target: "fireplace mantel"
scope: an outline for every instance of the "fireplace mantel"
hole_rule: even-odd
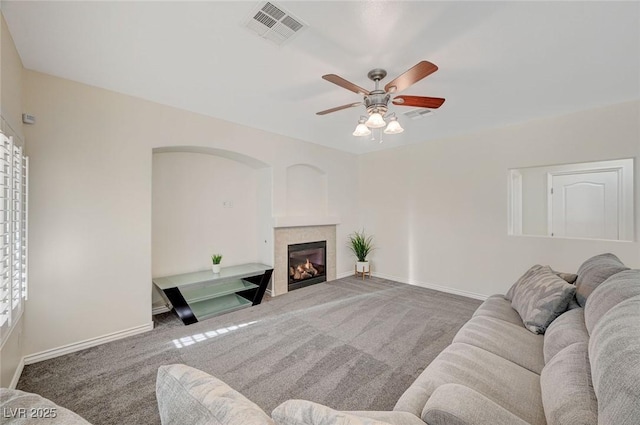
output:
[[[272,219],[272,224],[273,228],[296,227],[318,226],[335,225],[340,223],[340,216],[274,216]]]

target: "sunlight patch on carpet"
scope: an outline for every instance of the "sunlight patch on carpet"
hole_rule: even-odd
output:
[[[260,321],[252,321],[250,322],[242,323],[242,324],[225,327],[214,330],[183,337],[172,341],[176,348],[181,348],[189,346],[199,342],[219,336],[236,330],[242,328],[252,325]]]

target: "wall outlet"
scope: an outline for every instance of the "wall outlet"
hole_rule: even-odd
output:
[[[224,208],[233,208],[233,201],[227,200],[225,202],[224,200],[222,204]]]

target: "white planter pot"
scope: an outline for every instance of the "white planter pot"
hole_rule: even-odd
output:
[[[359,262],[360,261],[356,262],[356,268],[357,272],[361,272],[361,273],[365,272],[369,272],[369,261]]]
[[[221,270],[221,265],[219,264],[212,264],[212,272],[215,274],[219,274]]]

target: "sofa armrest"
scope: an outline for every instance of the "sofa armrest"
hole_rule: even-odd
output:
[[[425,425],[425,423],[418,417],[410,413],[401,411],[349,411],[344,413],[372,419],[392,425]]]
[[[4,388],[0,388],[0,423],[16,425],[41,424],[92,425],[75,413],[37,394]]]
[[[423,421],[430,425],[484,425],[488,424],[497,425],[529,425],[528,423],[483,395],[474,390],[460,384],[445,384],[435,390],[424,407],[422,414]]]

